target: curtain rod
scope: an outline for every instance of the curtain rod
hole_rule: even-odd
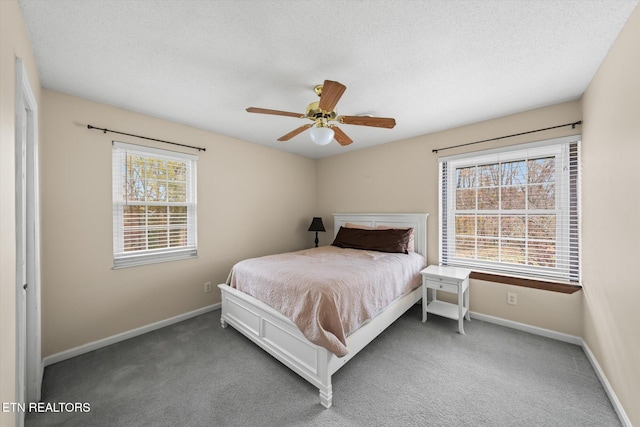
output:
[[[199,151],[206,151],[206,148],[199,147],[182,144],[163,140],[153,138],[127,133],[111,130],[105,128],[101,128],[95,127],[89,124],[87,126],[88,129],[94,129],[103,131],[103,133],[107,133],[107,132],[130,136],[148,140],[169,144],[175,145],[188,148],[195,149]]]
[[[549,127],[530,131],[513,134],[484,140],[478,141],[447,147],[432,150],[433,153],[438,153],[439,151],[451,149],[466,146],[480,143],[492,141],[496,141],[502,139],[518,136],[532,133],[554,129],[568,126],[572,126],[573,130],[578,125],[582,124],[581,119],[580,121]]]

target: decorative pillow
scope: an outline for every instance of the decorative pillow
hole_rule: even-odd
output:
[[[403,230],[410,230],[410,238],[408,243],[407,250],[411,252],[415,252],[414,233],[414,228],[397,228]],[[344,228],[355,228],[367,230],[373,230],[374,228],[370,226],[363,225],[351,223],[346,223]],[[381,225],[376,227],[376,229],[384,230],[389,229],[396,229],[395,227],[389,226]]]
[[[396,253],[408,253],[408,244],[411,232],[411,229],[377,229],[367,230],[359,228],[346,228],[341,226],[332,245],[343,248],[348,248]]]
[[[394,229],[409,230],[410,232],[410,237],[408,243],[407,249],[411,252],[415,252],[414,232],[414,228],[396,228],[389,226],[388,226],[381,225],[376,228],[380,230],[389,229]]]

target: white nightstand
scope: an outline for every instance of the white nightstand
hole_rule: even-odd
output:
[[[469,307],[469,276],[472,271],[462,268],[431,265],[421,271],[422,277],[422,288],[423,294],[422,303],[423,317],[422,321],[426,323],[427,313],[430,313],[453,319],[458,320],[458,328],[460,334],[465,334],[463,326],[463,319],[470,320]],[[437,291],[443,291],[457,294],[458,298],[458,305],[437,300]],[[428,301],[427,289],[432,289],[432,300]]]

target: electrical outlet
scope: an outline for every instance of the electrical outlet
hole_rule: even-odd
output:
[[[507,304],[513,305],[517,305],[517,293],[507,292]]]
[[[212,282],[208,282],[204,283],[204,292],[211,292],[212,290]]]

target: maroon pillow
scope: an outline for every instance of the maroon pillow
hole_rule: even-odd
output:
[[[379,229],[369,230],[354,228],[346,228],[341,226],[332,245],[343,248],[348,248],[396,253],[408,253],[408,245],[411,235],[412,229]]]

